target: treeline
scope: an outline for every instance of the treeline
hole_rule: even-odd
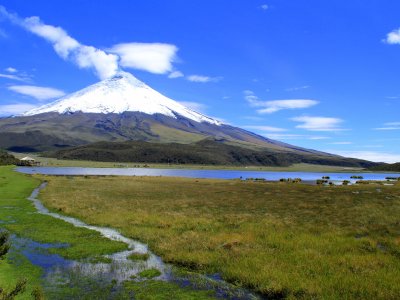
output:
[[[54,157],[60,159],[84,160],[112,162],[166,163],[175,164],[229,165],[277,166],[287,166],[297,163],[305,163],[325,165],[332,165],[352,167],[369,167],[375,164],[370,162],[361,160],[345,158],[337,156],[319,156],[315,154],[301,155],[296,153],[286,152],[274,152],[270,150],[256,150],[228,144],[209,139],[192,144],[164,143],[159,143],[139,141],[117,142],[100,142],[47,153],[46,156]]]
[[[370,167],[369,169],[375,171],[385,171],[400,172],[400,162],[396,163],[390,164],[382,164],[375,166]]]
[[[17,159],[12,155],[5,151],[0,149],[0,165],[12,165],[17,163]]]

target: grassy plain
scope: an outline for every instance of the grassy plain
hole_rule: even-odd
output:
[[[152,249],[167,261],[190,268],[206,272],[220,272],[225,279],[249,287],[272,297],[319,298],[347,299],[351,298],[374,299],[398,299],[400,295],[400,185],[390,186],[374,185],[325,187],[283,183],[265,183],[219,180],[151,177],[55,177],[41,176],[49,181],[49,186],[41,193],[41,198],[49,208],[78,217],[89,223],[110,226],[118,229],[125,235],[148,243]]]
[[[103,162],[80,160],[68,160],[52,158],[36,155],[31,153],[27,154],[21,153],[12,153],[15,157],[20,158],[27,156],[34,158],[41,163],[42,166],[53,167],[85,167],[108,168],[125,168],[144,167],[164,169],[198,169],[221,170],[242,170],[255,171],[300,172],[359,172],[363,170],[362,168],[334,166],[320,165],[302,163],[296,164],[286,167],[251,166],[238,166],[216,165],[183,164],[175,164],[137,163],[133,162],[127,163],[107,162]]]

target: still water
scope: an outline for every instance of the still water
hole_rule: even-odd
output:
[[[163,176],[176,177],[199,178],[222,179],[232,179],[263,178],[267,180],[277,181],[282,178],[300,178],[305,181],[311,181],[320,179],[324,176],[329,176],[330,180],[337,181],[347,180],[355,181],[358,180],[349,178],[354,175],[359,176],[363,176],[363,180],[385,180],[386,177],[400,177],[400,173],[375,173],[371,172],[361,173],[340,173],[300,172],[282,172],[260,171],[230,170],[206,170],[184,169],[165,169],[143,168],[97,168],[75,167],[19,167],[15,170],[22,173],[31,174],[58,175],[102,175],[125,176]]]

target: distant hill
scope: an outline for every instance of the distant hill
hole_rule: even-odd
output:
[[[380,165],[370,167],[369,169],[375,171],[387,171],[396,172],[400,172],[400,162],[396,163],[390,164],[378,164]]]
[[[16,163],[17,161],[17,159],[12,155],[3,150],[0,149],[0,165],[11,165]]]
[[[114,162],[168,163],[175,164],[196,164],[219,165],[242,165],[265,166],[288,166],[295,163],[305,163],[325,165],[333,165],[351,167],[362,167],[366,168],[375,164],[373,163],[356,159],[345,158],[338,156],[325,156],[312,153],[306,154],[300,154],[292,152],[279,152],[262,149],[250,149],[210,139],[206,139],[201,141],[190,144],[166,143],[159,143],[139,141],[115,142],[100,142],[46,153],[46,156],[54,157],[60,159],[84,160]]]

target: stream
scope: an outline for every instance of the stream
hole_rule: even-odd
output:
[[[61,215],[50,211],[44,206],[38,198],[40,191],[46,187],[48,183],[44,182],[32,192],[28,200],[32,201],[38,212],[64,221],[76,226],[99,232],[103,236],[114,241],[119,241],[128,245],[128,250],[104,256],[109,262],[95,262],[67,260],[58,255],[46,253],[47,248],[65,247],[69,245],[61,244],[56,245],[48,244],[41,244],[30,240],[14,237],[17,247],[23,249],[22,254],[28,258],[32,263],[41,267],[44,271],[44,286],[46,291],[52,291],[56,293],[57,285],[66,284],[73,288],[74,284],[79,285],[89,280],[95,282],[101,286],[110,285],[115,292],[123,288],[123,282],[130,280],[141,281],[145,279],[138,279],[138,273],[148,269],[157,269],[161,274],[153,279],[176,283],[182,287],[190,287],[196,290],[212,290],[217,298],[230,299],[262,299],[262,297],[248,290],[238,287],[223,280],[219,274],[208,275],[193,273],[176,272],[177,267],[163,262],[161,258],[150,251],[147,245],[124,236],[116,230],[111,228],[89,225],[75,218]],[[127,257],[133,253],[147,254],[149,259],[142,261],[132,261]],[[113,299],[111,295],[106,299]]]

